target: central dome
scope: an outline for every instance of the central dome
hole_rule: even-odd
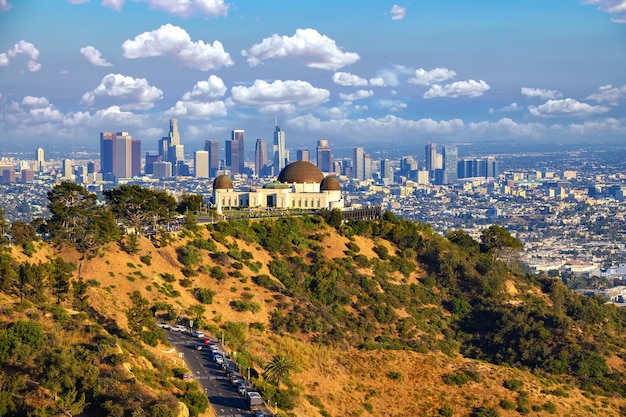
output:
[[[286,166],[280,173],[278,177],[278,181],[284,183],[321,183],[324,178],[324,175],[320,169],[312,163],[304,161],[297,161]]]

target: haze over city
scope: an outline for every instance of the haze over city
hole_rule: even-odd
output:
[[[202,148],[205,140],[227,140],[233,129],[245,129],[250,146],[257,137],[271,140],[275,117],[286,133],[289,146],[314,146],[317,140],[330,139],[335,149],[393,141],[398,146],[413,146],[420,154],[429,139],[441,143],[556,144],[622,144],[626,127],[626,18],[624,1],[606,0],[502,1],[372,2],[260,2],[245,0],[234,3],[221,0],[165,1],[83,0],[32,2],[0,1],[0,151],[16,148],[28,150],[40,145],[97,148],[101,131],[127,131],[151,150],[168,130],[168,119],[178,118],[181,136],[190,151]]]

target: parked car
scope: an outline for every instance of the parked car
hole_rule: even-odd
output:
[[[171,326],[169,324],[165,323],[159,323],[156,325],[160,328],[167,329],[167,330],[171,329]]]
[[[197,350],[203,350],[204,346],[204,345],[200,343],[196,343],[194,347]]]
[[[199,331],[195,331],[191,333],[192,336],[198,338],[204,338],[205,336],[203,332]]]
[[[188,329],[184,326],[182,325],[174,325],[176,326],[172,326],[171,329],[172,331],[181,332],[186,332],[187,330]]]
[[[262,411],[258,410],[257,410],[255,414],[255,417],[264,417],[264,415]]]

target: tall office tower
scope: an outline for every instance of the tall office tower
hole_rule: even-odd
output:
[[[114,160],[113,173],[116,178],[128,178],[132,177],[132,137],[126,132],[117,132],[115,138],[115,144],[114,149],[115,155]]]
[[[100,166],[101,172],[105,175],[113,175],[113,169],[115,154],[114,152],[115,132],[100,132]]]
[[[170,126],[168,136],[165,136],[159,141],[158,146],[159,155],[163,160],[171,163],[173,168],[177,165],[178,161],[184,161],[184,145],[181,145],[177,119],[170,119]]]
[[[169,162],[164,162],[158,161],[160,162],[154,162],[153,165],[153,177],[156,178],[168,178],[172,176],[172,164]]]
[[[151,154],[148,152],[146,152],[145,159],[144,173],[147,174],[154,174],[153,165],[156,162],[163,162],[162,156],[161,155],[157,155]]]
[[[372,178],[373,168],[373,162],[370,154],[369,153],[365,153],[364,158],[363,169],[364,167],[364,175],[363,180],[367,180]]]
[[[302,161],[309,162],[310,160],[310,154],[309,150],[305,149],[301,149],[297,151],[297,159],[298,161]]]
[[[316,158],[317,167],[323,172],[329,173],[334,172],[333,160],[331,147],[328,141],[323,139],[318,141],[316,151]]]
[[[70,180],[72,179],[73,175],[72,164],[72,160],[68,159],[64,159],[62,162],[62,171],[63,179]]]
[[[218,169],[219,169],[219,142],[216,140],[206,140],[205,143],[204,150],[208,152],[209,166],[209,174],[211,177],[215,177]]]
[[[170,146],[178,145],[182,144],[180,142],[180,137],[178,129],[178,124],[177,119],[171,119],[170,122],[169,138],[169,142]]]
[[[443,173],[443,184],[451,184],[457,180],[457,172],[458,166],[457,161],[458,151],[456,145],[444,145],[442,155],[443,161],[443,165],[442,169]]]
[[[226,165],[230,167],[232,175],[244,173],[244,130],[233,130],[231,140],[226,142]]]
[[[273,148],[274,152],[274,171],[277,176],[288,163],[288,157],[285,146],[285,132],[276,124],[275,128],[274,137],[274,144]]]
[[[255,149],[255,175],[258,177],[262,176],[266,167],[268,164],[267,141],[263,139],[258,138],[256,142]]]
[[[434,171],[436,168],[436,154],[437,156],[436,148],[436,144],[433,144],[429,142],[428,143],[425,148],[425,169],[430,172]]]
[[[364,156],[365,158],[365,150],[361,147],[355,147],[353,150],[352,171],[353,175],[352,177],[356,179],[363,180],[365,177],[364,162],[365,164]]]
[[[381,177],[384,183],[387,184],[393,182],[394,177],[394,173],[393,168],[391,164],[391,160],[389,159],[382,159],[381,162]]]
[[[141,175],[141,140],[131,140],[131,146],[132,150],[131,153],[132,157],[131,158],[131,176],[134,177]]]
[[[37,149],[36,156],[36,169],[38,172],[42,172],[45,170],[45,166],[44,149],[40,147],[40,148]]]
[[[195,178],[209,178],[209,152],[204,150],[199,150],[194,153],[194,174]]]
[[[486,163],[487,167],[486,176],[488,178],[494,178],[498,176],[498,163],[495,158],[491,157],[488,157]]]

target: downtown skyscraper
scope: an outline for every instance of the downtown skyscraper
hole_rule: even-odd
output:
[[[333,162],[332,151],[328,141],[323,139],[318,141],[316,152],[316,159],[317,166],[321,171],[326,173],[330,173],[334,171]]]
[[[204,150],[208,152],[208,162],[209,176],[215,177],[219,168],[219,144],[218,140],[205,140]]]
[[[256,142],[255,149],[255,172],[254,172],[257,177],[263,176],[266,169],[268,164],[267,141],[263,139],[258,138]]]
[[[245,166],[244,163],[244,130],[233,130],[231,136],[231,140],[226,141],[225,158],[227,167],[230,167],[231,174],[243,174]]]
[[[168,136],[163,137],[159,142],[159,155],[163,162],[170,162],[172,166],[173,175],[178,175],[182,169],[182,165],[184,165],[184,145],[181,144],[180,136],[178,128],[178,123],[177,119],[171,119],[170,122],[169,132]]]
[[[133,175],[133,161],[137,162],[138,158],[133,158],[133,148],[137,151],[140,159],[140,141],[133,141],[131,136],[126,132],[101,132],[100,137],[100,145],[101,171],[105,179],[131,178]],[[135,166],[136,170],[140,169]]]
[[[285,137],[285,133],[276,123],[274,134],[274,143],[273,147],[274,155],[273,160],[274,170],[274,174],[278,175],[287,164],[289,158],[286,150]]]

